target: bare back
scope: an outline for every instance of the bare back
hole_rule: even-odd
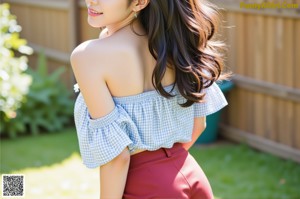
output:
[[[111,68],[109,77],[106,82],[112,96],[118,97],[134,95],[145,92],[145,91],[154,90],[152,83],[152,75],[156,62],[156,61],[152,56],[148,48],[148,38],[145,36],[139,36],[132,32],[131,27],[126,27],[118,32],[117,34],[111,36],[111,38],[105,38],[105,36],[101,37],[109,40],[110,45],[122,45],[122,49],[124,46],[128,52],[125,62],[122,57],[115,57],[118,61],[120,65]],[[175,79],[175,74],[173,69],[167,68],[165,75],[162,81],[163,87],[174,83]]]

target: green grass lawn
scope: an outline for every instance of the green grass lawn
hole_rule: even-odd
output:
[[[300,199],[300,165],[291,161],[284,160],[268,154],[256,151],[245,145],[237,145],[226,145],[206,148],[194,146],[190,152],[194,156],[205,172],[209,179],[213,188],[215,195],[220,198],[229,199]]]
[[[16,173],[25,175],[25,198],[32,199],[46,199],[50,198],[61,199],[88,199],[99,198],[99,176],[98,169],[88,169],[82,165],[79,153],[76,134],[74,129],[70,129],[60,133],[50,134],[46,134],[33,137],[21,137],[14,140],[1,140],[1,173]],[[258,152],[244,145],[226,143],[228,144],[218,144],[211,146],[196,146],[191,149],[191,153],[199,163],[207,175],[211,183],[216,198],[221,199],[295,199],[300,198],[300,165],[291,161],[287,161],[267,154]]]

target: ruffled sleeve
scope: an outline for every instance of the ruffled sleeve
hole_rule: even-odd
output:
[[[84,102],[83,97],[79,94],[77,101],[76,99],[74,116],[78,139],[80,151],[81,156],[84,164],[89,168],[94,168],[105,164],[109,162],[117,156],[127,147],[131,150],[132,141],[129,136],[129,131],[137,131],[137,129],[125,110],[120,106],[116,105],[112,112],[100,118],[96,119],[91,119],[86,106]]]
[[[201,103],[195,103],[193,104],[194,108],[194,117],[201,117],[209,115],[214,113],[218,111],[224,107],[228,104],[224,96],[224,95],[219,87],[216,83],[213,83],[211,86],[203,90],[204,94],[205,92],[206,94],[204,98],[205,102]]]

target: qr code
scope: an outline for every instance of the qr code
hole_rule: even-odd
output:
[[[25,188],[24,186],[25,176],[20,174],[3,174],[2,177],[2,197],[24,197],[25,195]]]

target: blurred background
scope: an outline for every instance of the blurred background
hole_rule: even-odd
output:
[[[300,0],[281,1],[269,0],[212,0],[221,8],[222,26],[217,36],[227,44],[226,67],[234,73],[228,87],[225,82],[219,83],[230,105],[208,118],[208,128],[191,151],[207,174],[215,191],[216,198],[242,199],[279,198],[300,198],[300,44]],[[73,119],[73,105],[76,96],[72,89],[75,81],[69,62],[70,53],[81,42],[91,39],[98,38],[100,30],[91,28],[87,23],[87,12],[84,0],[1,0],[1,11],[0,93],[1,169],[1,173],[23,173],[27,175],[26,194],[29,198],[98,198],[98,170],[87,170],[81,163]],[[250,8],[252,4],[270,6],[263,9]],[[275,6],[281,4],[281,9]],[[241,4],[250,6],[246,8]]]

